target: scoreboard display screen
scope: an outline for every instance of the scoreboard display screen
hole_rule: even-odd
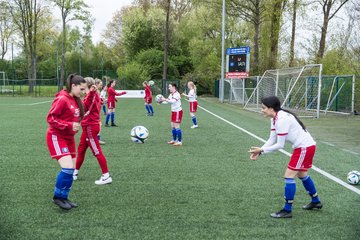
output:
[[[238,78],[249,77],[250,59],[250,47],[246,46],[244,47],[232,48],[228,48],[226,51],[226,78]]]

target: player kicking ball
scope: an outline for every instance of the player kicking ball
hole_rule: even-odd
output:
[[[291,157],[284,175],[285,185],[284,193],[285,203],[284,207],[279,211],[270,215],[273,218],[292,218],[292,205],[295,197],[296,187],[295,177],[298,177],[302,181],[303,185],[311,197],[311,202],[308,204],[301,207],[305,210],[321,209],[323,205],[320,201],[314,183],[308,173],[308,169],[312,168],[312,163],[316,148],[316,143],[301,121],[292,113],[281,108],[280,100],[276,96],[271,96],[262,99],[262,113],[267,117],[271,118],[271,129],[270,136],[266,143],[261,147],[253,147],[248,151],[251,153],[250,158],[252,160],[256,160],[261,154],[265,154],[284,148],[285,141],[289,141],[292,145],[294,149],[293,153]]]

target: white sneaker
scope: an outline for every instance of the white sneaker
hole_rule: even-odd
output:
[[[109,184],[113,181],[112,180],[111,176],[110,176],[106,178],[102,175],[99,180],[96,180],[95,183],[97,185],[102,185]]]
[[[177,141],[177,142],[172,145],[174,146],[182,146],[182,142]]]
[[[190,127],[193,128],[191,129],[198,128],[198,125],[194,125]]]
[[[104,145],[107,144],[103,141],[99,140],[99,144],[102,145]]]
[[[74,174],[73,176],[73,180],[76,181],[78,178],[78,174]]]

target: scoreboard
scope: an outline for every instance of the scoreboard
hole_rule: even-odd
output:
[[[250,47],[248,46],[242,46],[244,47],[231,48],[227,48],[226,53],[226,78],[236,78],[249,77],[250,61]]]

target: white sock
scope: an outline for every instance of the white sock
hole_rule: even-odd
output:
[[[73,175],[78,175],[79,170],[75,169],[73,173]]]
[[[103,177],[106,178],[110,177],[110,176],[109,172],[105,173],[104,172]]]

